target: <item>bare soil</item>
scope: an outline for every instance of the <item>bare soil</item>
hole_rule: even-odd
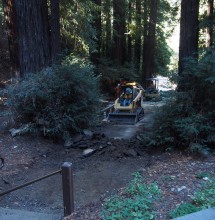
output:
[[[156,207],[158,214],[158,220],[168,219],[168,212],[182,202],[191,200],[190,196],[196,191],[205,180],[195,177],[202,172],[206,172],[215,177],[215,154],[203,155],[195,155],[183,154],[180,152],[163,152],[158,149],[148,149],[144,147],[138,137],[139,132],[152,132],[150,127],[152,120],[152,113],[159,104],[149,103],[143,121],[134,127],[114,127],[114,125],[102,125],[94,129],[92,136],[81,135],[74,137],[76,143],[74,147],[68,149],[63,146],[63,143],[57,143],[39,136],[28,135],[12,137],[8,131],[1,131],[0,136],[0,154],[4,159],[5,163],[3,168],[0,171],[0,192],[7,190],[60,169],[64,161],[72,162],[74,170],[74,185],[75,213],[65,219],[69,220],[74,219],[79,220],[101,219],[99,214],[103,203],[107,197],[113,194],[118,193],[121,188],[125,187],[133,177],[133,173],[139,171],[142,175],[146,183],[156,182],[162,191],[161,199],[157,202]],[[63,205],[61,175],[58,174],[1,197],[0,198],[0,206],[10,208],[51,213],[57,213],[63,215]],[[95,149],[95,153],[86,157],[82,155],[84,149],[91,148]],[[121,137],[120,135],[127,132],[127,136]]]

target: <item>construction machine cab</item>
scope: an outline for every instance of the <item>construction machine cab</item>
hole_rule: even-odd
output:
[[[159,79],[157,78],[150,78],[146,79],[147,83],[146,84],[148,85],[146,89],[145,90],[145,99],[148,100],[154,100],[158,101],[162,98],[161,97],[158,87],[159,83]]]
[[[144,111],[143,108],[143,97],[144,89],[136,82],[125,82],[121,85],[120,92],[121,92],[119,97],[115,100],[114,107],[114,111],[108,115],[108,121],[117,121],[123,123],[130,123],[134,124],[135,123],[139,120],[141,114],[142,116]]]

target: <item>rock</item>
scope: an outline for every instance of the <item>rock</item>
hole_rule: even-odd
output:
[[[117,140],[122,140],[122,138],[120,137],[115,137],[112,139]]]
[[[74,148],[78,147],[79,148],[86,148],[88,147],[86,143],[87,143],[86,140],[82,140],[84,139],[84,136],[82,135],[77,135],[72,138],[69,138],[69,139],[65,141],[64,146],[64,147],[68,149],[69,148],[73,147]]]
[[[124,149],[123,154],[130,157],[136,157],[137,156],[137,152],[133,149],[127,149],[129,150],[125,150]]]
[[[68,148],[72,147],[73,143],[73,142],[72,138],[70,138],[66,140],[64,144],[64,147],[67,148]]]
[[[104,133],[95,132],[94,134],[93,132],[92,139],[102,140],[100,139],[102,139],[106,136],[105,135]]]
[[[85,129],[83,131],[84,135],[91,137],[93,136],[93,132],[89,130]]]
[[[181,187],[180,187],[176,190],[179,192],[187,188],[185,187],[187,186],[183,186]]]
[[[86,157],[89,156],[90,156],[94,153],[95,153],[96,150],[94,149],[89,148],[85,150],[84,149],[82,156]]]
[[[78,148],[85,149],[89,147],[86,143],[82,143],[82,144],[77,145]]]
[[[74,143],[80,142],[82,140],[83,136],[84,135],[78,134],[74,135],[72,138]]]
[[[137,136],[136,138],[140,141],[143,141],[143,138],[138,135]]]
[[[175,188],[171,188],[171,191],[174,192],[175,190]]]
[[[111,146],[110,149],[111,153],[112,152],[116,150],[116,147],[115,146]]]
[[[20,135],[28,132],[30,127],[30,124],[25,124],[27,125],[24,125],[18,129],[13,128],[8,131],[10,131],[12,136],[15,137],[16,135]]]

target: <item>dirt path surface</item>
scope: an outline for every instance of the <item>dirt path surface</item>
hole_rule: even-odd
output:
[[[74,169],[74,177],[75,213],[67,219],[93,220],[100,219],[99,215],[104,199],[111,194],[116,193],[130,181],[134,172],[140,171],[145,179],[146,183],[156,180],[163,193],[162,200],[156,206],[159,213],[158,219],[167,219],[167,212],[177,204],[182,201],[190,201],[190,196],[203,180],[195,177],[199,172],[209,172],[214,177],[215,160],[214,155],[210,155],[204,158],[194,158],[188,155],[183,155],[179,152],[171,153],[152,152],[145,148],[137,138],[138,133],[143,130],[147,133],[150,128],[152,117],[152,113],[157,106],[163,103],[148,103],[146,107],[144,120],[132,127],[125,127],[106,125],[97,128],[92,135],[78,135],[74,138],[74,142],[73,146],[67,149],[62,144],[52,142],[41,137],[23,136],[12,137],[8,132],[1,133],[0,140],[0,155],[5,159],[5,165],[0,171],[0,193],[13,187],[42,176],[61,168],[62,163],[66,161],[73,163]],[[5,207],[33,211],[62,214],[63,215],[61,174],[58,174],[54,176],[4,196],[0,197],[0,206]],[[95,149],[94,154],[86,157],[82,155],[83,151],[87,148]],[[177,190],[184,185],[183,190]]]

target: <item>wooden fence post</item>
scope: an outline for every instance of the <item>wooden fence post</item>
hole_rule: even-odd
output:
[[[64,216],[68,216],[69,215],[73,212],[74,212],[74,201],[73,184],[73,176],[72,163],[68,162],[64,162],[62,166],[62,179],[63,193],[64,211]]]

